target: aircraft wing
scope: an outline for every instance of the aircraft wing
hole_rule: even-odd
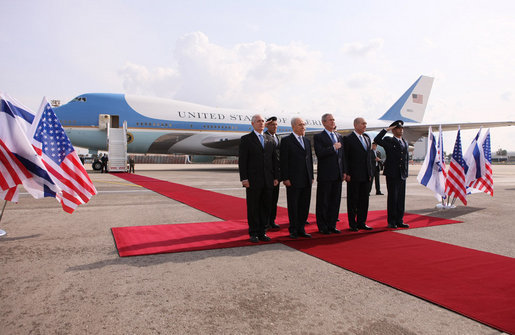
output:
[[[431,126],[436,132],[441,124],[442,131],[448,131],[457,130],[459,126],[462,130],[473,129],[478,129],[481,127],[486,128],[515,126],[515,121],[493,121],[491,122],[477,122],[455,123],[435,123],[413,124],[405,124],[403,137],[411,144],[415,143],[419,138],[427,136],[428,128]],[[383,128],[373,128],[367,127],[367,131],[379,131]]]
[[[491,122],[480,122],[458,123],[428,123],[412,124],[404,123],[404,132],[403,137],[408,141],[410,145],[413,145],[419,138],[427,136],[428,128],[431,126],[436,132],[441,124],[443,131],[448,131],[457,130],[459,126],[462,130],[473,129],[479,129],[480,127],[487,128],[500,127],[515,126],[515,121],[493,121]],[[387,127],[386,126],[380,127],[375,127],[371,126],[367,128],[367,133],[369,132],[376,133]],[[352,128],[348,129],[338,129],[337,132],[344,136],[355,130]],[[306,136],[312,136],[321,130],[306,132]]]

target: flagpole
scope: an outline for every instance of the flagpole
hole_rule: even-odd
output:
[[[7,200],[4,200],[4,204],[1,212],[0,213],[0,223],[3,216],[4,211],[7,203]],[[0,229],[0,236],[3,236],[7,234],[5,230]]]

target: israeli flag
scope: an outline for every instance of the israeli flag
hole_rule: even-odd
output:
[[[422,166],[417,177],[418,182],[434,192],[437,199],[441,201],[442,197],[445,197],[445,176],[444,171],[445,167],[443,166],[438,154],[436,139],[432,131],[432,127],[429,127],[428,132],[428,138],[427,153]]]
[[[484,152],[480,146],[479,141],[480,136],[482,128],[480,128],[477,134],[471,143],[463,157],[468,168],[466,172],[465,181],[465,185],[469,186],[475,181],[482,178],[486,175],[486,168]]]

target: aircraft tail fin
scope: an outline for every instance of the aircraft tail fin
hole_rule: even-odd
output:
[[[386,113],[379,118],[381,120],[389,120],[393,121],[398,120],[402,120],[406,122],[414,122],[418,123],[422,122],[433,83],[434,79],[433,77],[421,76],[415,82],[395,103]]]

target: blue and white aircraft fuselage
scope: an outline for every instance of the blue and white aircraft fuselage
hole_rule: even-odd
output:
[[[229,156],[237,155],[239,142],[242,135],[251,131],[251,117],[258,112],[210,107],[191,103],[159,98],[128,95],[124,94],[89,93],[78,96],[68,103],[56,108],[55,112],[65,129],[68,136],[74,145],[94,150],[107,150],[106,130],[99,127],[102,118],[109,114],[111,127],[120,127],[123,121],[127,121],[128,135],[128,152],[133,153],[183,154],[196,155]],[[368,131],[376,131],[388,126],[392,121],[401,119],[405,121],[405,137],[411,145],[420,137],[426,135],[429,124],[421,124],[434,78],[421,76],[379,120],[368,120]],[[286,134],[291,132],[290,118],[297,115],[282,115],[274,114],[278,119],[278,134]],[[324,128],[320,119],[304,118],[307,124],[307,133],[312,134]],[[345,123],[337,122],[337,130],[343,134],[353,131],[353,116]],[[457,129],[458,124],[441,125],[446,130]],[[475,123],[465,127],[462,123],[462,129],[477,128],[480,124]],[[344,119],[335,114],[337,121]],[[504,122],[497,126],[508,125]],[[262,115],[266,118],[273,115]],[[487,125],[496,126],[492,122]]]

